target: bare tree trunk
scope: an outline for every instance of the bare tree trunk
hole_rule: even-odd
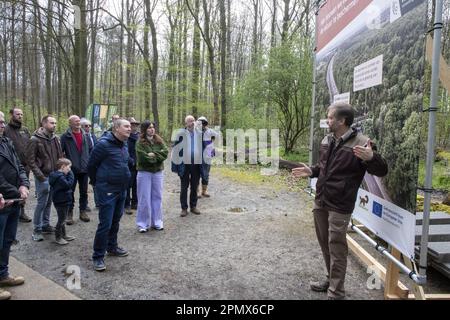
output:
[[[91,10],[90,14],[91,28],[92,28],[91,32],[90,65],[90,71],[89,94],[89,99],[88,103],[90,104],[94,103],[95,98],[94,94],[95,90],[95,74],[96,42],[98,22],[98,18],[99,12],[98,8],[101,2],[98,0],[97,1],[95,8],[97,8],[95,14],[95,19],[94,16],[94,0],[90,0],[90,4]]]
[[[219,0],[220,22],[220,38],[221,50],[220,54],[221,58],[221,123],[221,127],[224,128],[226,127],[227,97],[227,79],[226,56],[226,51],[227,38],[226,40],[227,32],[226,17],[225,0]]]
[[[144,67],[144,94],[145,114],[145,118],[148,119],[150,118],[151,110],[150,83],[150,75],[151,71],[148,67]],[[144,36],[143,40],[144,40],[143,56],[146,61],[150,61],[149,48],[149,28],[146,22],[146,25],[144,29]]]
[[[80,24],[80,29],[75,29],[75,37],[74,60],[73,92],[72,96],[73,102],[74,112],[79,115],[83,115],[86,106],[87,90],[87,41],[86,18],[86,0],[73,0],[74,4],[78,5],[81,11]]]
[[[11,101],[13,105],[17,96],[16,89],[16,54],[15,33],[15,20],[16,6],[15,2],[12,2],[11,5],[11,43],[10,50],[11,54],[10,58],[11,62]]]
[[[25,105],[27,102],[27,79],[26,58],[28,54],[27,44],[28,38],[27,40],[26,29],[26,5],[24,2],[22,5],[22,56],[21,54],[22,62],[21,70],[22,80],[22,99]]]
[[[158,131],[159,127],[159,123],[158,102],[157,81],[158,67],[158,54],[157,39],[156,28],[152,16],[152,10],[149,0],[145,0],[146,10],[146,22],[150,28],[152,39],[152,49],[153,53],[152,68],[150,76],[151,85],[152,101],[152,108],[153,120],[156,124]]]
[[[191,91],[192,111],[193,115],[197,115],[197,107],[199,99],[199,90],[200,82],[199,84],[200,62],[200,30],[199,25],[195,23],[194,26],[193,42],[192,57],[192,78]],[[199,0],[194,0],[194,19],[198,20],[200,5]]]

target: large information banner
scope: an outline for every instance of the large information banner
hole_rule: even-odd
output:
[[[320,142],[327,132],[323,124],[327,108],[333,102],[344,101],[349,103],[355,108],[356,114],[354,125],[357,129],[374,141],[378,149],[388,162],[389,172],[386,177],[380,178],[367,174],[364,179],[353,214],[354,218],[409,257],[414,257],[415,218],[419,155],[419,132],[423,99],[422,93],[424,76],[424,53],[427,12],[427,4],[425,0],[327,0],[319,10],[316,23],[316,88],[313,162],[317,162]]]
[[[92,122],[93,130],[96,135],[101,135],[105,131],[112,125],[110,121],[112,117],[117,111],[117,106],[108,104],[92,104],[87,108],[86,113],[86,118]]]

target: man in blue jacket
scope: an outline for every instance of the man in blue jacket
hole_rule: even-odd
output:
[[[105,134],[98,142],[91,154],[88,165],[89,178],[95,189],[99,207],[99,223],[95,237],[94,242],[93,264],[96,271],[102,271],[107,270],[103,259],[107,251],[109,256],[116,256],[123,257],[128,255],[128,252],[118,246],[117,237],[119,229],[120,220],[123,214],[127,190],[131,175],[129,168],[129,156],[126,142],[130,135],[131,129],[130,123],[124,119],[119,119],[113,123],[112,131]]]

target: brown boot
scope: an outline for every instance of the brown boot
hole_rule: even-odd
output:
[[[198,215],[202,213],[195,207],[193,209],[192,207],[190,211],[195,214]]]
[[[73,215],[73,210],[69,210],[68,213],[66,221],[67,226],[68,225],[72,225],[74,224]]]
[[[206,185],[202,185],[202,196],[205,196],[203,197],[209,198],[210,196],[211,195],[207,193],[207,190],[208,186]]]
[[[187,209],[182,209],[180,216],[183,217],[187,216],[188,214],[188,213]]]
[[[80,220],[84,222],[89,222],[90,220],[89,216],[87,215],[86,211],[82,210],[80,210]]]
[[[197,189],[197,198],[202,198],[202,192],[200,184]]]
[[[9,276],[1,280],[0,281],[0,287],[3,287],[8,286],[8,287],[12,286],[16,286],[21,285],[25,282],[25,278],[19,276],[15,277],[13,276]]]
[[[11,296],[10,292],[6,291],[7,290],[0,289],[0,300],[7,300],[11,298]]]

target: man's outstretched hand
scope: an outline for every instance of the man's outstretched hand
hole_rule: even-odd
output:
[[[312,175],[312,171],[311,168],[304,163],[300,163],[301,166],[296,168],[292,169],[292,174],[294,177],[298,177],[302,178],[309,177]]]
[[[364,161],[371,161],[373,158],[373,154],[372,143],[370,139],[369,139],[366,146],[356,146],[353,148],[353,152],[355,156],[363,160]]]

